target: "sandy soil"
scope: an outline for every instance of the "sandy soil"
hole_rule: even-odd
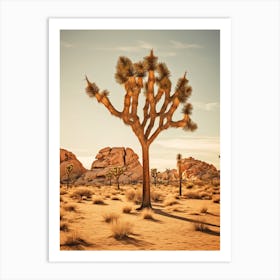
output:
[[[220,250],[220,204],[216,202],[220,192],[211,192],[211,196],[206,199],[189,199],[188,193],[192,192],[213,191],[210,186],[197,186],[190,190],[184,187],[182,196],[178,197],[178,187],[161,185],[151,188],[153,211],[149,212],[136,210],[141,198],[141,186],[134,186],[126,185],[117,190],[115,186],[91,187],[74,187],[67,190],[64,186],[61,187],[60,234],[61,250]],[[128,208],[129,213],[123,213],[124,206]],[[81,195],[75,196],[78,190]],[[106,217],[112,221],[105,221]],[[122,229],[121,233],[117,232]]]

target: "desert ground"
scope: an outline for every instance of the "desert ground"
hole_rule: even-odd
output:
[[[206,185],[200,186],[191,185],[183,186],[182,191],[182,196],[179,196],[179,186],[163,185],[151,186],[151,200],[153,209],[135,210],[141,205],[142,187],[139,183],[138,185],[121,185],[119,190],[116,185],[109,186],[72,186],[60,185],[60,250],[67,250],[220,250],[220,193],[219,186]]]

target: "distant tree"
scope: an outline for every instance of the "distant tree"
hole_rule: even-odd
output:
[[[111,170],[110,170],[105,174],[107,175],[105,175],[107,180],[109,181],[109,184],[111,187],[112,183],[112,179],[113,175]]]
[[[124,168],[120,167],[114,167],[114,169],[113,167],[111,171],[112,175],[116,178],[117,183],[117,187],[119,190],[119,180],[120,176],[124,173]]]
[[[166,168],[168,169],[166,169],[167,179],[167,185],[171,184],[170,183],[170,181],[171,169]]]
[[[179,178],[179,196],[183,195],[182,194],[182,165],[181,167],[182,161],[182,156],[183,155],[179,154],[177,156],[177,166]]]
[[[111,114],[123,120],[126,125],[130,126],[140,142],[142,150],[143,180],[142,203],[139,209],[147,208],[151,208],[150,189],[149,147],[161,132],[169,128],[182,128],[186,130],[194,131],[197,127],[190,117],[193,108],[191,104],[187,102],[192,92],[192,87],[188,85],[188,80],[185,73],[183,77],[179,78],[173,94],[171,94],[171,82],[169,78],[170,72],[165,63],[158,63],[158,59],[151,50],[150,54],[141,61],[134,63],[128,58],[123,56],[119,57],[116,68],[115,78],[118,83],[124,86],[125,91],[123,111],[119,111],[113,106],[109,99],[109,92],[106,90],[100,91],[98,87],[95,83],[91,83],[86,76],[87,85],[86,91],[89,96],[94,98],[108,109]],[[145,104],[143,108],[143,119],[140,120],[138,109],[138,100],[141,92],[144,92],[145,100]],[[183,116],[181,120],[174,120],[174,114],[180,104],[184,105],[182,110]],[[100,71],[100,68],[96,70]]]
[[[70,178],[70,176],[73,170],[73,164],[70,164],[66,165],[65,169],[67,177],[67,189],[69,188]]]
[[[156,186],[157,185],[157,181],[158,173],[156,168],[152,168],[154,169],[151,169],[151,176],[153,177],[154,181],[154,185]]]

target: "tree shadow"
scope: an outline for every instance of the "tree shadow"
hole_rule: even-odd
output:
[[[120,242],[124,244],[135,245],[133,246],[139,247],[151,245],[155,245],[154,244],[149,242],[134,238],[135,237],[128,236],[126,236],[120,239],[116,239]],[[135,235],[134,233],[133,235]]]
[[[183,217],[172,214],[165,212],[160,209],[153,209],[153,211],[157,214],[171,218],[172,218],[185,221],[190,222],[196,223],[200,223],[202,224],[211,226],[220,228],[220,225],[216,225],[214,224],[201,221],[194,219]]]

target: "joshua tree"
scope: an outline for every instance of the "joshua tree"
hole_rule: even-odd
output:
[[[109,93],[107,90],[100,91],[97,84],[90,82],[86,76],[87,83],[86,92],[91,97],[95,97],[98,102],[103,104],[109,111],[113,115],[123,120],[125,124],[130,126],[140,142],[142,150],[143,180],[143,190],[142,203],[139,209],[146,208],[151,208],[150,193],[149,147],[161,132],[169,128],[177,128],[181,127],[187,130],[194,131],[198,126],[191,120],[190,116],[192,109],[192,105],[187,102],[193,89],[188,84],[188,80],[185,72],[183,76],[179,78],[173,93],[171,93],[171,82],[169,78],[170,72],[165,63],[159,63],[157,58],[151,49],[150,54],[141,61],[134,63],[128,58],[123,56],[119,57],[116,67],[115,79],[120,84],[124,86],[125,91],[123,111],[119,111],[113,106],[108,97]],[[144,92],[145,102],[143,109],[143,119],[140,120],[138,109],[138,100],[141,92]],[[183,116],[181,120],[174,120],[174,114],[180,104],[184,105],[182,110]]]
[[[70,178],[70,176],[73,170],[73,164],[70,164],[66,165],[65,169],[67,176],[67,190],[69,188]]]
[[[168,169],[166,169],[167,179],[167,185],[171,184],[170,183],[170,181],[171,169],[166,168]]]
[[[111,170],[109,171],[107,171],[109,172],[105,175],[108,181],[109,181],[109,184],[111,187],[112,183],[112,179],[113,175]]]
[[[177,156],[177,165],[179,177],[179,196],[183,195],[182,194],[182,170],[181,166],[182,160],[182,156],[183,155],[179,154]]]
[[[152,168],[154,169],[151,169],[151,175],[154,179],[154,184],[156,187],[157,181],[157,179],[158,173],[156,168]]]
[[[117,183],[117,187],[119,190],[119,180],[120,176],[124,173],[124,169],[121,167],[114,167],[111,171],[112,175],[116,178]]]

